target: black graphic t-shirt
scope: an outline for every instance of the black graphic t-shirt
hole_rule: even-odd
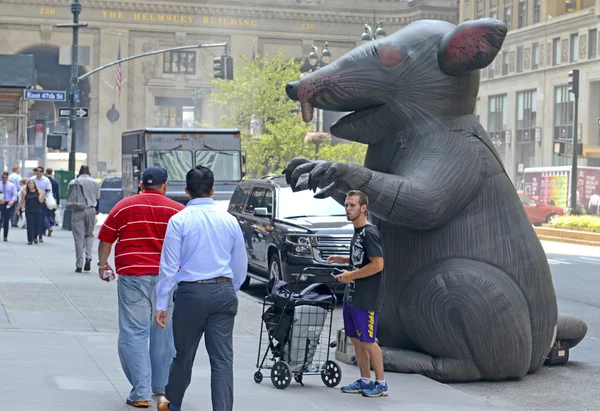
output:
[[[344,295],[343,302],[353,307],[368,311],[380,311],[382,303],[382,279],[383,273],[379,272],[371,276],[355,280],[347,284]],[[350,251],[350,264],[353,270],[359,269],[370,263],[370,258],[375,257],[383,257],[383,245],[379,231],[376,226],[369,224],[359,228],[355,228],[355,232],[352,239]]]

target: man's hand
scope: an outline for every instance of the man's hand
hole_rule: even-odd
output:
[[[348,283],[352,281],[351,272],[349,271],[343,270],[342,272],[334,277],[337,281],[339,281],[343,283]]]
[[[165,329],[166,327],[167,315],[167,311],[156,310],[155,314],[155,318],[156,322],[160,328]]]
[[[327,261],[329,265],[330,264],[342,264],[346,263],[346,257],[339,255],[332,255],[330,256],[329,256]]]
[[[99,276],[101,280],[106,282],[110,282],[110,279],[108,278],[104,278],[104,272],[107,270],[109,270],[113,272],[114,274],[114,271],[112,267],[108,264],[107,264],[103,267],[99,267]]]

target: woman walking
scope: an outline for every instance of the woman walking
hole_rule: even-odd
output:
[[[17,211],[20,215],[23,203],[25,203],[25,211],[27,223],[27,233],[28,243],[30,246],[33,242],[38,243],[37,237],[41,227],[43,215],[42,214],[42,204],[45,200],[45,193],[39,191],[34,181],[32,180],[28,180],[20,201],[17,207]]]

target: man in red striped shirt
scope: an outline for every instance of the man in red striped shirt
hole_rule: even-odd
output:
[[[116,240],[115,253],[115,262],[116,272],[119,276],[117,285],[119,316],[118,352],[122,367],[127,378],[133,387],[127,399],[127,404],[135,407],[144,408],[150,407],[151,395],[164,395],[166,385],[172,360],[175,354],[172,328],[161,329],[153,320],[153,314],[156,309],[156,292],[162,247],[169,219],[185,207],[181,204],[165,197],[167,185],[167,171],[159,167],[149,167],[144,172],[142,178],[142,193],[122,199],[112,209],[99,232],[98,264],[100,279],[108,282],[111,278],[104,278],[105,271],[113,270],[108,261],[113,244]],[[172,295],[169,304],[172,309]],[[173,323],[168,319],[167,324]]]

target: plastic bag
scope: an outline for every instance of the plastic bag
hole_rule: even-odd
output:
[[[64,214],[64,209],[61,207],[60,207],[56,210],[55,215],[55,224],[60,227],[62,227]]]
[[[49,210],[55,210],[57,207],[57,203],[52,194],[53,193],[48,193],[46,196],[46,205]]]

